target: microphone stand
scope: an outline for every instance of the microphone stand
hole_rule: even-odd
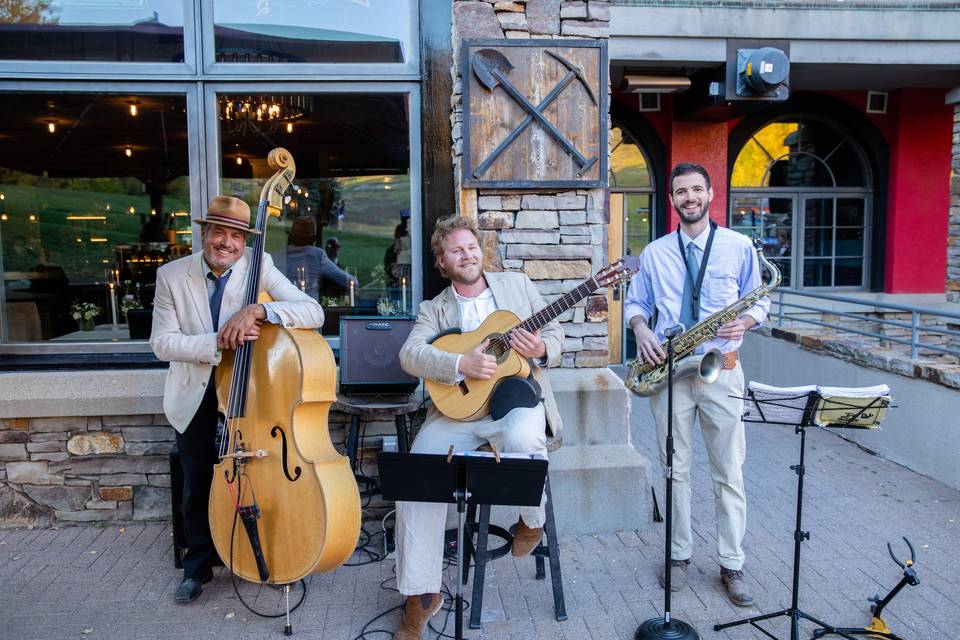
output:
[[[671,617],[671,577],[672,517],[673,511],[672,498],[674,442],[673,437],[673,416],[674,358],[673,339],[683,332],[683,326],[669,328],[664,332],[667,342],[668,379],[667,384],[668,402],[666,452],[666,489],[665,494],[666,506],[665,529],[664,580],[664,616],[647,620],[639,626],[634,636],[635,640],[700,640],[700,636],[690,624]]]

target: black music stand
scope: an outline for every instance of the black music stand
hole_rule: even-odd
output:
[[[795,426],[795,433],[800,434],[799,463],[790,467],[797,475],[796,524],[794,534],[794,549],[791,605],[788,609],[742,619],[727,623],[714,625],[715,632],[730,627],[749,624],[767,636],[776,640],[775,636],[756,623],[785,615],[791,619],[791,629],[790,640],[799,640],[799,623],[802,618],[818,625],[826,633],[835,634],[853,640],[851,635],[806,613],[799,608],[799,586],[801,543],[810,537],[809,531],[802,531],[803,482],[805,473],[805,437],[807,427],[826,426],[857,428],[870,428],[877,425],[889,403],[889,398],[879,397],[865,404],[845,401],[839,398],[826,398],[815,388],[806,392],[766,398],[757,395],[753,389],[749,389],[744,400],[753,404],[744,412],[743,421],[770,424],[781,424]]]
[[[466,505],[540,506],[549,462],[544,457],[528,454],[493,454],[472,451],[447,455],[382,452],[377,455],[382,493],[384,500],[447,503],[456,503],[458,513],[457,556],[459,572],[464,566],[464,534]],[[459,577],[456,581],[455,610],[455,640],[462,640],[462,621],[463,607],[462,584]]]

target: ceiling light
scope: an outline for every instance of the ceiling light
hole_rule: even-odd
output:
[[[289,134],[293,132],[293,130],[294,126],[292,122],[288,122],[286,126],[286,132]]]
[[[68,215],[65,220],[78,221],[84,221],[97,220],[101,221],[106,220],[106,216],[90,215]]]
[[[0,215],[0,221],[4,221],[4,222],[8,221],[8,215],[5,213],[1,214]]]
[[[129,214],[135,214],[135,207],[131,206],[128,211],[129,211]]]
[[[126,147],[124,151],[125,154],[128,158],[132,157],[132,148],[130,147]]]
[[[28,218],[30,222],[35,222],[37,221],[37,217],[36,215],[31,213],[32,214],[29,214]]]
[[[238,166],[243,164],[243,162],[242,157],[238,155],[237,157],[236,155],[236,163]]]
[[[48,121],[47,124],[47,128],[49,133],[53,134],[56,130],[56,123],[53,121]]]
[[[130,115],[136,117],[138,114],[138,106],[136,102],[132,102],[129,106],[129,111]]]
[[[637,73],[626,73],[619,88],[622,92],[631,93],[678,93],[688,90],[692,84],[690,78],[683,76],[664,75]]]

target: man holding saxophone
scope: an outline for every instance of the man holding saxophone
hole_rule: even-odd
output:
[[[685,360],[696,360],[714,348],[723,353],[720,375],[711,385],[695,375],[675,380],[673,410],[674,457],[673,462],[673,535],[671,543],[671,591],[684,589],[692,552],[690,465],[692,457],[692,427],[698,417],[707,450],[714,488],[717,529],[717,548],[721,580],[732,604],[748,607],[755,602],[743,575],[744,554],[742,546],[746,523],[746,501],[741,467],[745,459],[745,434],[741,418],[744,377],[736,355],[744,334],[764,320],[769,306],[769,298],[764,295],[752,307],[706,332],[703,340]],[[709,220],[708,211],[713,194],[708,173],[700,164],[682,163],[673,168],[670,178],[670,200],[681,221],[677,230],[649,244],[641,255],[639,272],[632,280],[625,302],[624,316],[636,335],[638,361],[659,364],[665,362],[664,331],[682,323],[685,332],[762,286],[761,268],[750,240],[741,234],[721,227]],[[657,427],[661,463],[666,466],[667,396],[664,385],[651,396],[651,408]],[[652,329],[647,325],[653,317],[655,324]]]

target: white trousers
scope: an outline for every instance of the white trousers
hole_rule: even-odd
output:
[[[488,416],[475,422],[463,422],[452,420],[434,411],[424,423],[411,448],[412,453],[446,454],[452,444],[455,452],[471,451],[488,442],[504,453],[527,453],[547,455],[544,406],[541,402],[537,407],[514,409],[497,422]],[[439,503],[411,502],[398,501],[396,518],[397,542],[397,582],[400,593],[407,596],[429,593],[439,593],[441,588],[444,532],[448,505]],[[545,520],[544,509],[545,498],[542,498],[540,507],[520,507],[520,515],[526,525],[532,528],[542,527]]]
[[[744,426],[742,421],[743,401],[729,396],[743,397],[744,379],[739,360],[735,368],[721,372],[718,380],[712,384],[704,384],[695,376],[676,381],[673,396],[673,433],[674,439],[673,476],[673,531],[670,556],[675,560],[690,559],[693,549],[693,536],[691,522],[691,492],[690,471],[692,455],[692,429],[698,417],[709,461],[715,499],[717,550],[719,563],[727,569],[740,570],[745,558],[742,546],[746,525],[746,502],[742,469],[746,454]],[[651,398],[651,408],[657,427],[661,463],[666,473],[666,445],[668,398],[665,389]]]

